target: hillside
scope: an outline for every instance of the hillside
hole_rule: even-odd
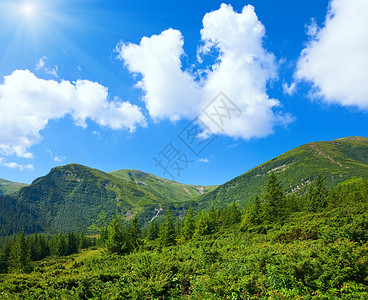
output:
[[[344,181],[351,179],[355,177],[368,178],[368,138],[362,137],[347,137],[331,141],[315,142],[309,143],[289,151],[261,165],[238,177],[220,186],[213,191],[206,194],[199,198],[200,207],[219,206],[227,205],[232,202],[237,202],[242,208],[257,195],[262,195],[270,172],[275,172],[284,190],[288,193],[294,193],[301,194],[305,192],[311,182],[320,174],[324,177],[327,187],[335,186]]]
[[[210,191],[214,190],[218,186],[210,186],[188,185],[165,179],[156,176],[151,174],[136,170],[119,170],[108,173],[122,179],[129,181],[144,189],[154,192],[158,194],[163,198],[169,201],[188,201],[198,197]]]
[[[159,213],[159,209],[168,206],[176,207],[179,215],[181,208],[187,208],[190,204],[187,200],[193,199],[200,194],[201,187],[187,186],[161,179],[152,175],[137,171],[128,171],[126,174],[133,174],[134,178],[140,178],[148,183],[144,184],[126,177],[124,171],[113,172],[114,175],[77,164],[71,164],[53,169],[46,176],[36,179],[31,185],[22,189],[19,194],[20,203],[28,204],[33,209],[46,221],[49,230],[54,231],[62,230],[66,231],[71,230],[89,232],[93,233],[98,231],[100,227],[108,224],[116,214],[121,215],[123,219],[128,220],[135,215],[144,223],[150,220]],[[190,193],[194,194],[190,198],[185,195]],[[203,187],[203,191],[208,191],[207,187]],[[181,207],[180,202],[184,202]]]
[[[19,191],[22,187],[27,186],[27,184],[19,183],[10,181],[3,179],[0,178],[0,195],[8,195],[13,194]]]

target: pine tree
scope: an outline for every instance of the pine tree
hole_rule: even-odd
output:
[[[257,195],[255,198],[254,202],[252,203],[246,208],[242,218],[241,227],[242,230],[246,229],[253,226],[261,224],[263,221],[263,211],[262,209],[260,197]]]
[[[230,205],[229,209],[228,209],[230,225],[236,224],[240,222],[241,218],[241,213],[236,204],[234,203],[231,204],[233,205]]]
[[[198,237],[203,236],[209,234],[209,232],[207,218],[206,214],[202,211],[201,210],[198,214],[198,215],[196,223],[196,227],[194,235],[194,237]]]
[[[176,238],[174,222],[173,221],[173,217],[171,212],[170,209],[168,209],[165,216],[165,222],[160,226],[159,235],[160,245],[166,247],[166,246],[170,246],[175,244],[175,238]]]
[[[308,209],[313,212],[315,212],[319,211],[327,206],[327,197],[328,195],[326,187],[325,182],[321,174],[320,173],[317,177],[316,182],[316,187],[310,186],[309,190],[308,191]]]
[[[56,245],[56,255],[59,256],[63,256],[67,255],[67,243],[65,235],[61,232],[59,232],[58,236],[57,234]]]
[[[67,255],[74,254],[74,253],[78,253],[78,248],[79,240],[76,234],[72,232],[68,232],[66,238],[66,251]]]
[[[184,221],[183,226],[181,230],[181,234],[185,242],[191,239],[194,233],[195,229],[195,225],[194,210],[192,206],[190,206],[187,212],[186,217]]]
[[[138,219],[134,217],[132,221],[132,223],[128,231],[131,247],[132,249],[137,250],[140,246],[141,245],[140,241],[141,235],[141,231],[139,228],[139,223]]]
[[[150,222],[150,225],[148,230],[147,239],[150,240],[156,240],[158,236],[159,231],[159,227],[157,222],[158,221],[154,220]]]
[[[267,185],[266,189],[265,202],[265,214],[267,221],[272,222],[279,220],[283,216],[284,210],[284,201],[285,197],[284,192],[281,187],[274,172],[271,172]]]
[[[24,232],[22,232],[14,236],[10,251],[9,264],[9,265],[12,270],[16,270],[29,271],[30,265],[30,249],[29,244],[25,236]]]
[[[9,262],[11,250],[12,245],[10,239],[6,238],[4,242],[2,247],[2,251],[0,253],[0,273],[7,273],[9,268],[10,260]]]
[[[123,248],[125,241],[124,237],[122,224],[118,218],[115,218],[110,224],[108,227],[108,237],[106,245],[108,250],[113,253],[122,254],[123,252]]]
[[[106,244],[108,237],[108,228],[106,227],[102,227],[101,230],[100,237],[98,241],[99,245],[104,246]]]

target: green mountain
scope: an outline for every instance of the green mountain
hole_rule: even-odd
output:
[[[119,170],[108,173],[114,176],[131,182],[144,189],[154,192],[162,197],[168,201],[189,201],[215,189],[218,186],[210,186],[188,185],[165,179],[158,177],[154,175],[137,170]]]
[[[238,177],[216,188],[215,190],[204,195],[199,198],[199,207],[203,208],[211,206],[221,206],[226,205],[232,202],[237,202],[241,208],[254,199],[255,195],[261,195],[264,191],[270,173],[275,172],[282,186],[287,193],[294,193],[301,194],[305,192],[311,182],[320,174],[324,177],[327,187],[335,186],[345,181],[357,178],[368,178],[368,138],[362,137],[347,137],[331,141],[326,141],[309,143],[289,151],[261,165]]]
[[[149,221],[160,213],[160,208],[171,206],[177,209],[177,214],[191,204],[186,200],[191,200],[210,189],[206,187],[188,186],[166,180],[161,179],[153,175],[137,171],[117,171],[110,174],[77,164],[72,164],[52,169],[46,176],[36,179],[31,185],[20,190],[18,202],[27,204],[39,215],[45,220],[49,231],[67,231],[71,230],[97,232],[100,227],[108,224],[116,214],[121,215],[126,221],[135,215],[144,223]]]
[[[3,179],[0,178],[0,195],[6,195],[13,194],[19,191],[22,187],[27,186],[27,184],[13,182]]]

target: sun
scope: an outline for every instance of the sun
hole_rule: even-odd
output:
[[[29,17],[33,16],[35,13],[35,6],[33,4],[29,3],[26,3],[22,5],[21,10],[23,14]]]

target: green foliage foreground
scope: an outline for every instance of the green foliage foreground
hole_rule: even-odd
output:
[[[320,178],[303,198],[283,197],[272,174],[264,200],[259,198],[243,212],[241,221],[230,224],[223,221],[232,213],[236,217],[236,209],[232,208],[221,214],[221,210],[204,212],[194,217],[192,211],[183,222],[174,225],[169,212],[164,223],[147,231],[147,235],[141,234],[135,220],[128,228],[122,228],[114,220],[100,240],[107,248],[92,248],[67,257],[49,257],[41,261],[31,263],[32,271],[28,273],[18,270],[2,276],[0,280],[0,294],[3,299],[368,299],[368,182],[358,180],[329,191],[325,190]],[[125,240],[118,248],[114,248],[117,242]],[[322,196],[324,201],[315,201]]]

